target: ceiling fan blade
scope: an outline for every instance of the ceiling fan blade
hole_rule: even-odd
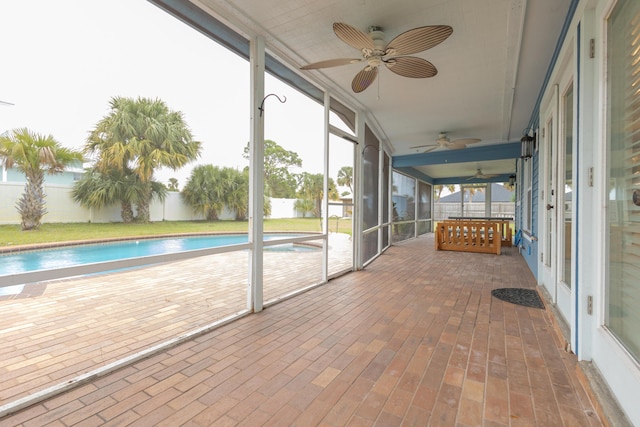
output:
[[[337,22],[333,24],[333,29],[336,36],[349,45],[361,51],[365,48],[374,50],[375,46],[371,37],[362,31],[345,23]]]
[[[385,61],[385,65],[394,73],[404,77],[417,78],[426,78],[435,76],[437,73],[437,69],[430,62],[421,58],[408,56],[406,57],[396,57]]]
[[[418,53],[431,48],[439,44],[449,37],[453,31],[452,27],[445,25],[437,25],[433,26],[427,26],[415,28],[407,31],[399,35],[389,42],[386,49],[387,55],[406,55]]]
[[[447,144],[447,148],[455,150],[467,148],[465,144],[460,144],[456,142],[454,142]]]
[[[354,78],[352,82],[352,89],[355,93],[359,93],[363,91],[369,87],[377,77],[378,71],[378,67],[371,67],[367,66],[357,74]]]
[[[355,63],[361,62],[363,59],[353,58],[337,58],[339,59],[334,59],[321,61],[314,63],[306,65],[300,68],[302,70],[309,70],[316,69],[333,67]]]
[[[428,153],[438,148],[438,146],[434,146],[432,147],[427,149],[423,151],[423,155],[425,153]]]
[[[481,139],[473,138],[466,138],[462,139],[458,139],[451,142],[453,144],[464,144],[464,145],[476,143],[481,141]]]
[[[409,149],[414,149],[428,147],[436,147],[439,145],[435,144],[423,144],[425,145],[421,145],[409,147]]]

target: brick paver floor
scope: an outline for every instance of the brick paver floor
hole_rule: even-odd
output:
[[[148,347],[246,310],[247,300],[248,252],[239,251],[107,274],[81,277],[29,285],[19,295],[0,297],[0,407],[14,401],[132,355]],[[321,252],[293,252],[265,251],[264,264],[265,277],[264,294],[265,301],[274,300],[306,286],[321,283]],[[330,235],[330,261],[333,271],[348,269],[352,263],[349,237],[345,235]]]
[[[602,426],[576,373],[577,357],[564,351],[548,310],[523,307],[493,298],[490,290],[503,287],[535,288],[535,281],[522,258],[510,248],[502,256],[434,251],[432,235],[393,246],[364,270],[344,275],[316,288],[225,325],[196,338],[0,420],[0,426],[86,425],[189,426],[232,425],[250,426],[265,425],[333,426],[357,425],[510,426]]]

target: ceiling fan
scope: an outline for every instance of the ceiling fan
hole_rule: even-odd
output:
[[[476,179],[489,179],[498,176],[497,174],[485,174],[480,170],[482,169],[478,168],[475,175],[471,176],[472,177],[467,178],[467,180]]]
[[[441,132],[438,138],[435,142],[435,144],[429,144],[410,147],[412,149],[428,147],[423,153],[427,153],[434,150],[439,148],[458,149],[462,149],[466,148],[468,144],[476,143],[481,141],[481,139],[473,138],[469,138],[459,139],[452,141],[448,138],[446,132]]]
[[[363,58],[340,58],[321,61],[303,66],[301,70],[308,70],[332,67],[362,62],[368,64],[354,78],[352,82],[352,90],[356,93],[360,93],[369,87],[377,77],[379,66],[384,63],[389,70],[403,77],[418,78],[426,78],[435,76],[438,72],[434,65],[422,58],[404,55],[411,55],[431,48],[439,44],[450,36],[453,30],[449,25],[438,25],[419,27],[402,33],[386,44],[384,40],[384,34],[381,28],[376,26],[370,26],[368,34],[347,24],[336,22],[333,26],[334,33],[343,41],[361,52]]]

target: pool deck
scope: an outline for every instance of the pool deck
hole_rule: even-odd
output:
[[[502,287],[536,288],[535,281],[515,248],[507,248],[502,256],[434,251],[432,235],[395,245],[362,271],[350,273],[188,341],[1,419],[0,426],[83,425],[248,425],[347,425],[568,426],[604,426],[591,392],[580,378],[576,356],[566,351],[550,310],[523,307],[492,298],[491,290]],[[246,305],[246,253],[239,253],[178,262],[144,269],[50,283],[39,297],[0,301],[2,348],[0,352],[1,399],[7,402],[150,345],[236,312]],[[317,277],[307,253],[272,254],[265,261],[265,295],[285,295],[294,283],[312,283]]]

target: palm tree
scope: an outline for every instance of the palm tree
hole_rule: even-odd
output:
[[[321,216],[323,193],[323,181],[324,177],[323,174],[313,174],[306,172],[304,172],[300,175],[301,181],[300,189],[298,193],[299,197],[303,200],[310,200],[314,202],[314,207],[313,212],[314,216],[319,217]],[[329,178],[328,185],[329,193],[328,198],[332,200],[337,200],[339,197],[335,183],[332,178]]]
[[[227,208],[235,212],[235,216],[237,220],[243,220],[247,218],[248,211],[249,189],[249,177],[248,170],[245,172],[240,172],[235,169],[226,167],[222,169],[222,173],[225,183],[225,187],[224,201]]]
[[[144,187],[132,171],[125,171],[113,170],[104,174],[95,167],[86,170],[82,178],[76,182],[72,190],[72,198],[86,208],[100,208],[118,203],[121,205],[121,217],[124,223],[131,223],[134,219],[133,205],[137,203],[143,195]],[[152,181],[152,197],[157,197],[161,200],[165,199],[168,189],[160,182]]]
[[[212,165],[200,165],[193,169],[189,178],[181,193],[183,200],[193,208],[195,213],[201,214],[209,221],[217,220],[219,214],[224,207],[224,203],[222,187],[219,183],[219,168]]]
[[[485,189],[487,184],[467,184],[464,186],[468,193],[469,193],[469,201],[471,204],[474,195],[478,192],[484,192]]]
[[[46,214],[44,186],[44,176],[45,172],[52,174],[62,173],[68,165],[74,162],[82,162],[83,158],[82,153],[61,146],[59,142],[50,135],[46,136],[30,132],[27,128],[14,129],[9,135],[0,136],[0,159],[7,168],[15,167],[21,172],[25,174],[26,182],[25,189],[17,204],[17,210],[21,217],[22,230],[31,230],[36,229],[40,226],[42,217]]]
[[[352,186],[353,184],[353,167],[348,166],[344,166],[338,171],[337,180],[337,184],[341,186],[347,186],[351,193],[353,198],[353,190]]]
[[[455,191],[455,184],[447,184],[446,186],[444,185],[436,185],[434,188],[437,193],[436,192],[435,200],[438,201],[444,188],[446,187],[450,193],[456,192]]]
[[[202,214],[208,221],[218,220],[220,214],[225,207],[229,210],[234,212],[236,220],[246,220],[248,213],[249,191],[249,172],[247,167],[242,172],[230,167],[221,167],[210,165],[201,165],[194,168],[190,177],[181,193],[183,200],[193,208],[195,213]],[[271,201],[265,194],[263,213],[266,217],[271,214]]]
[[[178,181],[176,178],[172,177],[173,178],[169,178],[168,182],[169,182],[168,186],[168,190],[171,191],[175,192],[179,191],[179,186]]]
[[[163,101],[157,99],[141,98],[136,99],[115,97],[110,102],[110,113],[99,121],[89,136],[85,148],[86,153],[97,155],[96,167],[102,171],[116,169],[122,171],[129,169],[138,177],[143,188],[142,196],[136,203],[138,210],[138,221],[149,222],[149,206],[152,196],[152,183],[155,170],[160,167],[167,167],[175,170],[199,157],[201,144],[195,141],[183,118],[182,113],[171,111]]]
[[[294,204],[294,208],[298,211],[302,212],[303,219],[305,216],[306,218],[306,213],[314,210],[315,206],[315,202],[313,200],[305,199],[296,199],[295,203]]]

